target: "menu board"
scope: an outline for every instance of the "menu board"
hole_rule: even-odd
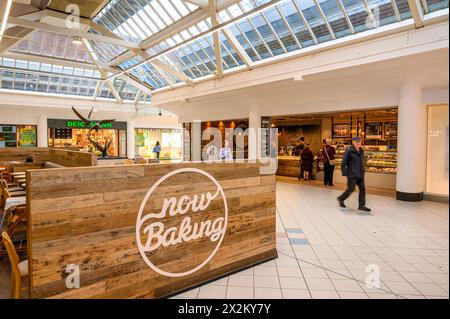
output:
[[[36,128],[31,126],[19,126],[18,131],[18,142],[20,147],[35,147],[37,144],[36,132]]]
[[[145,147],[145,142],[147,134],[144,132],[136,132],[135,135],[135,147]]]

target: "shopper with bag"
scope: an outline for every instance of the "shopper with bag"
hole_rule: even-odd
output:
[[[325,186],[333,186],[333,178],[336,161],[335,160],[335,156],[336,152],[334,148],[334,147],[331,146],[332,142],[330,139],[327,139],[324,144],[322,150],[323,169],[324,171],[324,182]]]

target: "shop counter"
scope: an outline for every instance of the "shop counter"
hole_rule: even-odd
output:
[[[298,177],[300,174],[300,157],[298,156],[279,156],[278,159],[278,166],[277,175],[294,177]]]
[[[29,274],[30,298],[155,298],[166,297],[273,259],[277,257],[276,244],[276,175],[262,175],[258,163],[178,163],[122,166],[37,170],[27,171],[27,201],[29,205],[28,232]]]

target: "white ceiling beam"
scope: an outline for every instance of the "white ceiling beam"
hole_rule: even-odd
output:
[[[101,35],[93,34],[77,30],[69,29],[59,26],[55,26],[45,23],[30,21],[23,19],[11,17],[9,20],[10,23],[19,26],[51,32],[64,35],[73,37],[76,36],[83,38],[83,39],[96,41],[116,44],[127,48],[134,49],[139,49],[139,44],[129,42],[121,39],[113,38]]]
[[[105,80],[104,82],[107,86],[110,92],[111,92],[118,103],[123,103],[123,101],[114,85],[114,81],[112,80]],[[108,74],[108,72],[103,70],[100,70],[100,73],[103,78],[106,78]]]
[[[151,64],[161,69],[179,79],[184,82],[185,82],[190,85],[194,85],[194,81],[182,72],[175,69],[171,66],[166,64],[159,60],[154,60],[150,62],[152,63]]]
[[[0,4],[0,20],[1,18],[0,27],[0,43],[1,41],[4,33],[7,27],[8,19],[10,18],[10,14],[13,0],[5,0],[7,1],[2,1]]]
[[[219,37],[219,32],[215,32],[214,34],[213,32],[213,42],[215,54],[216,64],[216,75],[220,81],[223,77],[223,67],[222,58],[221,43]],[[216,0],[208,0],[210,16],[212,27],[217,27],[219,24],[217,16],[217,11]]]
[[[123,80],[137,87],[140,91],[145,93],[149,95],[153,95],[153,91],[147,86],[127,75],[123,74],[119,77]]]
[[[237,53],[241,59],[245,64],[248,68],[252,68],[253,63],[251,59],[245,50],[232,33],[227,29],[222,29],[221,31],[227,39],[230,44]]]
[[[13,26],[15,27],[9,28],[4,33],[2,41],[0,43],[0,53],[6,52],[17,45],[20,42],[27,39],[35,30],[18,26]]]
[[[89,17],[92,19],[93,18],[111,1],[109,0],[103,0],[95,10],[91,13]]]
[[[87,39],[82,39],[83,43],[95,64],[103,80],[99,82],[105,83],[110,91],[111,92],[118,103],[123,103],[123,101],[119,94],[114,86],[114,82],[115,81],[106,79],[108,76],[108,72],[106,69],[102,68],[101,64],[90,43]],[[97,91],[93,98],[97,98],[98,94],[98,92]]]
[[[412,16],[414,20],[415,26],[417,28],[422,28],[424,25],[424,13],[420,0],[407,0],[409,5]]]
[[[4,32],[4,40],[0,44],[0,53],[8,51],[20,42],[27,39],[35,30],[29,28],[18,26],[11,26]],[[48,10],[41,10],[36,12],[27,14],[21,16],[22,19],[32,21],[39,21],[45,18],[49,14]]]

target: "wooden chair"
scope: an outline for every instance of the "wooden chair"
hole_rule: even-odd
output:
[[[18,184],[13,182],[9,182],[9,177],[6,177],[6,178],[2,175],[0,175],[0,181],[4,181],[8,187],[11,187],[18,186]]]
[[[22,253],[27,252],[27,240],[26,205],[12,207],[4,213],[7,214],[6,222],[4,228],[10,237],[10,238],[17,253]],[[3,240],[0,240],[0,259],[7,254],[6,248]]]
[[[2,164],[2,168],[3,167],[6,169],[2,171],[0,173],[0,178],[3,179],[9,180],[10,176],[9,175],[9,165],[6,163]]]
[[[10,193],[15,192],[23,191],[23,188],[20,187],[19,184],[8,183],[4,180],[0,180],[0,190],[4,189],[4,188],[8,189],[8,190]]]
[[[21,235],[20,241],[26,241],[26,233],[27,227],[26,220],[27,222],[26,213],[26,205],[22,205],[20,206],[16,206],[11,208],[7,213],[9,213],[7,218],[6,229],[7,233],[12,237],[16,234]]]
[[[2,235],[3,242],[6,247],[6,251],[7,251],[10,262],[11,268],[11,299],[20,299],[22,290],[22,278],[28,276],[28,260],[25,260],[19,263],[19,258],[12,242],[7,232],[3,232]]]
[[[5,186],[2,190],[0,187],[1,198],[0,196],[0,219],[1,225],[0,227],[3,228],[4,224],[4,220],[8,221],[9,220],[5,218],[10,216],[5,215],[10,213],[10,211],[7,207],[7,200],[11,198],[18,197],[16,198],[23,197],[27,193],[23,191],[20,192],[10,193],[8,189]],[[15,205],[15,208],[19,208],[26,205]],[[0,229],[1,232],[4,229]]]

